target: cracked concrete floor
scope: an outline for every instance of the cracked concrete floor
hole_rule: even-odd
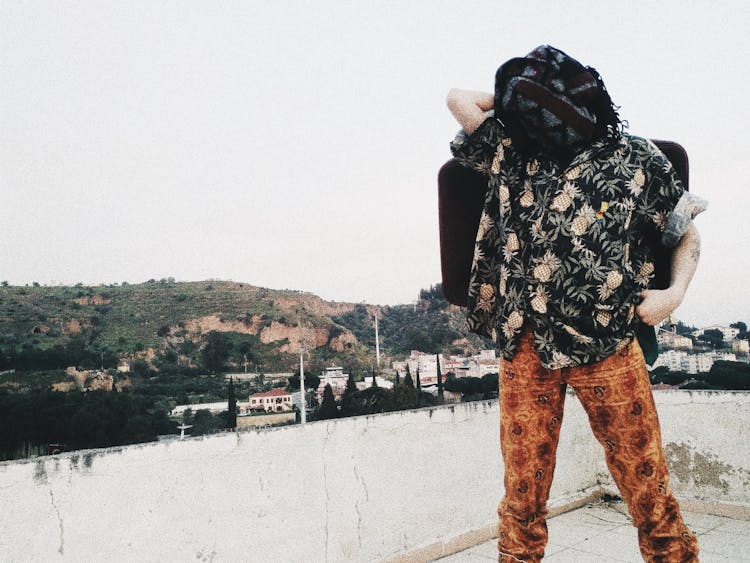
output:
[[[620,502],[613,503],[599,502],[553,517],[548,521],[549,539],[544,562],[557,563],[602,563],[615,562],[642,563],[637,541],[637,532],[631,523],[625,505]],[[690,528],[698,535],[701,563],[733,563],[750,562],[750,521],[740,520],[682,510],[683,517]],[[438,559],[439,563],[478,563],[497,560],[496,540],[492,540],[456,554]]]

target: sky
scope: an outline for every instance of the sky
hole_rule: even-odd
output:
[[[505,60],[547,42],[600,71],[632,134],[681,142],[690,154],[690,190],[710,201],[709,210],[695,220],[704,244],[699,270],[676,316],[696,326],[750,319],[749,279],[748,178],[743,172],[750,155],[746,131],[750,119],[747,30],[750,26],[750,2],[666,1],[617,2],[393,1],[103,1],[82,0],[75,2],[1,2],[0,15],[0,279],[15,284],[134,283],[171,276],[179,280],[228,279],[266,287],[308,291],[329,300],[390,304],[414,302],[420,289],[440,281],[436,174],[449,155],[448,142],[459,128],[444,105],[447,91],[453,87],[492,91],[495,69]]]

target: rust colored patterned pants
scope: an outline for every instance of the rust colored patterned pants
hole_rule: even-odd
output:
[[[571,385],[587,413],[594,435],[604,448],[607,464],[637,528],[640,548],[644,560],[650,563],[696,562],[698,550],[696,537],[684,524],[676,501],[668,487],[669,476],[662,448],[660,429],[643,355],[636,340],[621,352],[594,364],[550,371],[541,365],[531,331],[525,330],[513,361],[502,361],[500,372],[500,437],[505,470],[505,495],[499,507],[499,561],[536,563],[542,560],[547,540],[546,505],[552,480],[567,384]]]

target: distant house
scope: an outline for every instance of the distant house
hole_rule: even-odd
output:
[[[693,348],[693,343],[691,339],[685,336],[682,336],[672,332],[666,331],[668,332],[659,332],[657,336],[657,341],[660,348],[683,349],[689,350]]]
[[[693,332],[693,336],[701,336],[708,330],[718,330],[723,334],[724,341],[728,342],[737,337],[739,333],[739,329],[734,327],[730,327],[721,325],[712,325],[697,330]]]
[[[664,366],[670,371],[679,371],[683,369],[683,363],[687,362],[688,352],[669,349],[660,352],[656,361],[653,366],[653,368]]]
[[[496,357],[496,350],[481,350],[478,354],[468,357],[453,356],[449,358],[440,355],[440,362],[441,372],[444,376],[448,373],[452,373],[459,377],[476,377],[480,378],[488,374],[498,374],[501,359]],[[393,362],[392,367],[402,375],[408,366],[413,379],[418,368],[420,375],[420,379],[423,385],[437,384],[437,359],[435,354],[413,350],[406,360],[399,362]]]
[[[191,410],[193,414],[199,410],[208,410],[213,414],[217,414],[228,410],[228,401],[225,400],[220,402],[179,405],[175,406],[170,413],[170,416],[181,416],[187,409]]]
[[[292,410],[292,394],[281,388],[274,388],[267,392],[256,393],[249,396],[247,405],[249,410],[262,410],[268,412],[283,412]]]
[[[345,391],[349,375],[344,372],[342,367],[334,366],[325,369],[320,377],[320,382],[316,392],[316,397],[319,403],[321,402],[324,390],[326,385],[330,384],[336,401],[341,399]]]
[[[392,389],[394,385],[393,382],[380,376],[376,375],[376,380],[377,386],[386,389]],[[358,382],[354,383],[358,390],[363,390],[368,388],[372,386],[372,375],[367,375],[363,381]]]
[[[745,355],[750,354],[750,343],[748,340],[740,339],[736,339],[732,341],[732,352],[736,354]]]

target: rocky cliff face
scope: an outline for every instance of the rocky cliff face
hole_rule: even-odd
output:
[[[109,374],[95,370],[78,370],[73,367],[66,368],[66,374],[72,379],[79,391],[94,391],[99,390],[108,391],[112,391],[114,384],[113,376]]]
[[[184,321],[180,327],[170,327],[173,332],[180,328],[186,332],[186,337],[191,340],[199,340],[201,336],[213,331],[220,332],[233,332],[258,336],[261,342],[265,344],[280,343],[276,350],[281,353],[296,353],[301,345],[308,349],[326,346],[336,352],[341,352],[358,344],[357,338],[349,331],[338,327],[333,331],[334,325],[327,327],[311,327],[303,321],[302,328],[282,322],[264,320],[259,314],[245,320],[232,320],[222,319],[219,315],[213,314]],[[314,311],[323,315],[349,311],[352,307],[343,306],[339,307],[331,306],[318,299],[319,303],[314,300],[309,300],[318,307]],[[285,309],[292,309],[295,302],[288,298],[282,305]],[[307,312],[314,312],[311,307]],[[332,332],[337,334],[331,337]]]

